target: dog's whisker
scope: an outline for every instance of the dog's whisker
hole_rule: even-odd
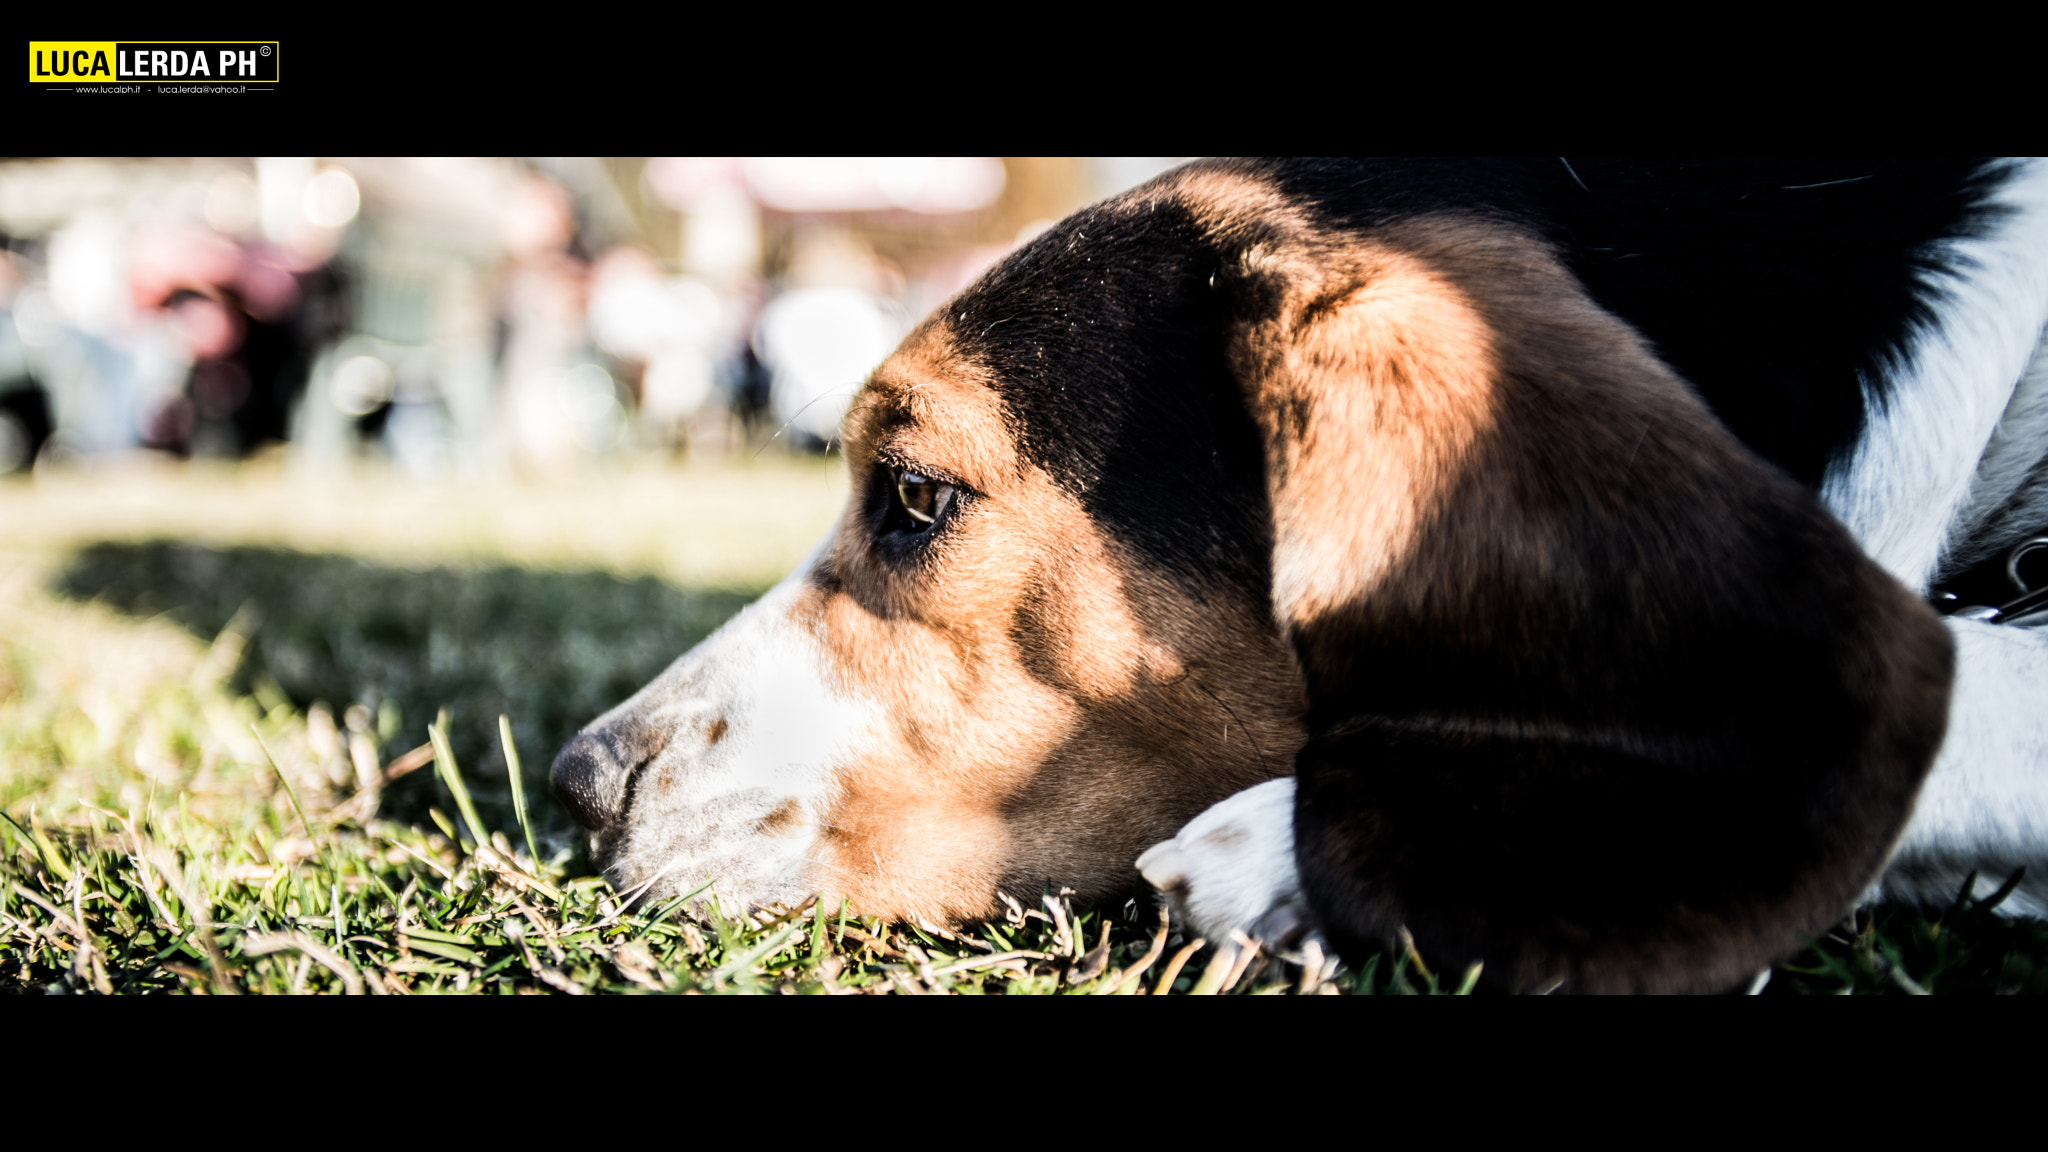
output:
[[[813,857],[802,857],[805,862],[815,864],[827,868],[848,879],[858,879],[858,874],[833,862]]]
[[[758,459],[768,446],[796,423],[809,408],[827,399],[844,394],[858,394],[858,385],[851,389],[844,387],[830,389],[814,397],[799,408],[754,454],[754,458]]]

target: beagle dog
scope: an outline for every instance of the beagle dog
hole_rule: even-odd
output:
[[[1406,930],[1424,953],[1510,988],[1703,992],[1737,985],[1871,898],[1948,899],[1973,869],[1990,885],[2048,853],[2048,636],[2016,612],[1939,615],[1926,598],[1973,579],[2048,524],[2048,168],[1988,162],[1605,162],[1203,161],[1084,210],[1019,249],[921,324],[865,383],[842,429],[853,497],[832,534],[784,582],[561,750],[551,780],[615,885],[659,896],[712,882],[723,900],[794,903],[819,891],[866,914],[945,921],[984,919],[1049,884],[1121,899],[1145,877],[1169,892],[1195,932],[1315,933],[1356,959]],[[2044,911],[2039,884],[2014,905]]]

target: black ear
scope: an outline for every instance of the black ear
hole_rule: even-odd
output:
[[[1247,247],[1230,267],[1247,306],[1234,360],[1268,447],[1276,611],[1308,679],[1310,739],[1299,755],[1295,834],[1305,893],[1331,939],[1355,958],[1407,927],[1425,953],[1457,966],[1483,960],[1488,979],[1515,988],[1664,991],[1728,988],[1827,929],[1874,879],[1903,827],[1944,732],[1953,661],[1949,638],[1931,611],[1869,561],[1813,495],[1744,449],[1626,325],[1596,306],[1542,242],[1498,223],[1440,216],[1342,238],[1294,236]]]

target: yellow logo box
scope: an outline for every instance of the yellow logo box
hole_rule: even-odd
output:
[[[29,45],[29,80],[34,83],[275,83],[279,78],[279,41],[199,42],[99,42],[31,41]]]

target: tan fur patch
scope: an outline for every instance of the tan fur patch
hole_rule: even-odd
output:
[[[1422,525],[1433,496],[1458,470],[1468,449],[1492,424],[1492,386],[1495,369],[1491,328],[1464,294],[1422,262],[1397,251],[1361,251],[1344,273],[1355,284],[1328,304],[1319,300],[1320,283],[1296,280],[1281,319],[1247,335],[1243,361],[1268,368],[1248,379],[1255,415],[1279,449],[1269,457],[1269,482],[1275,517],[1274,602],[1281,618],[1305,623],[1368,590],[1403,558]]]
[[[1222,241],[1251,233],[1299,238],[1312,237],[1313,229],[1295,205],[1265,182],[1237,173],[1194,168],[1180,173],[1176,179],[1159,183],[1140,193],[1144,200],[1169,200],[1188,207],[1211,235]]]

